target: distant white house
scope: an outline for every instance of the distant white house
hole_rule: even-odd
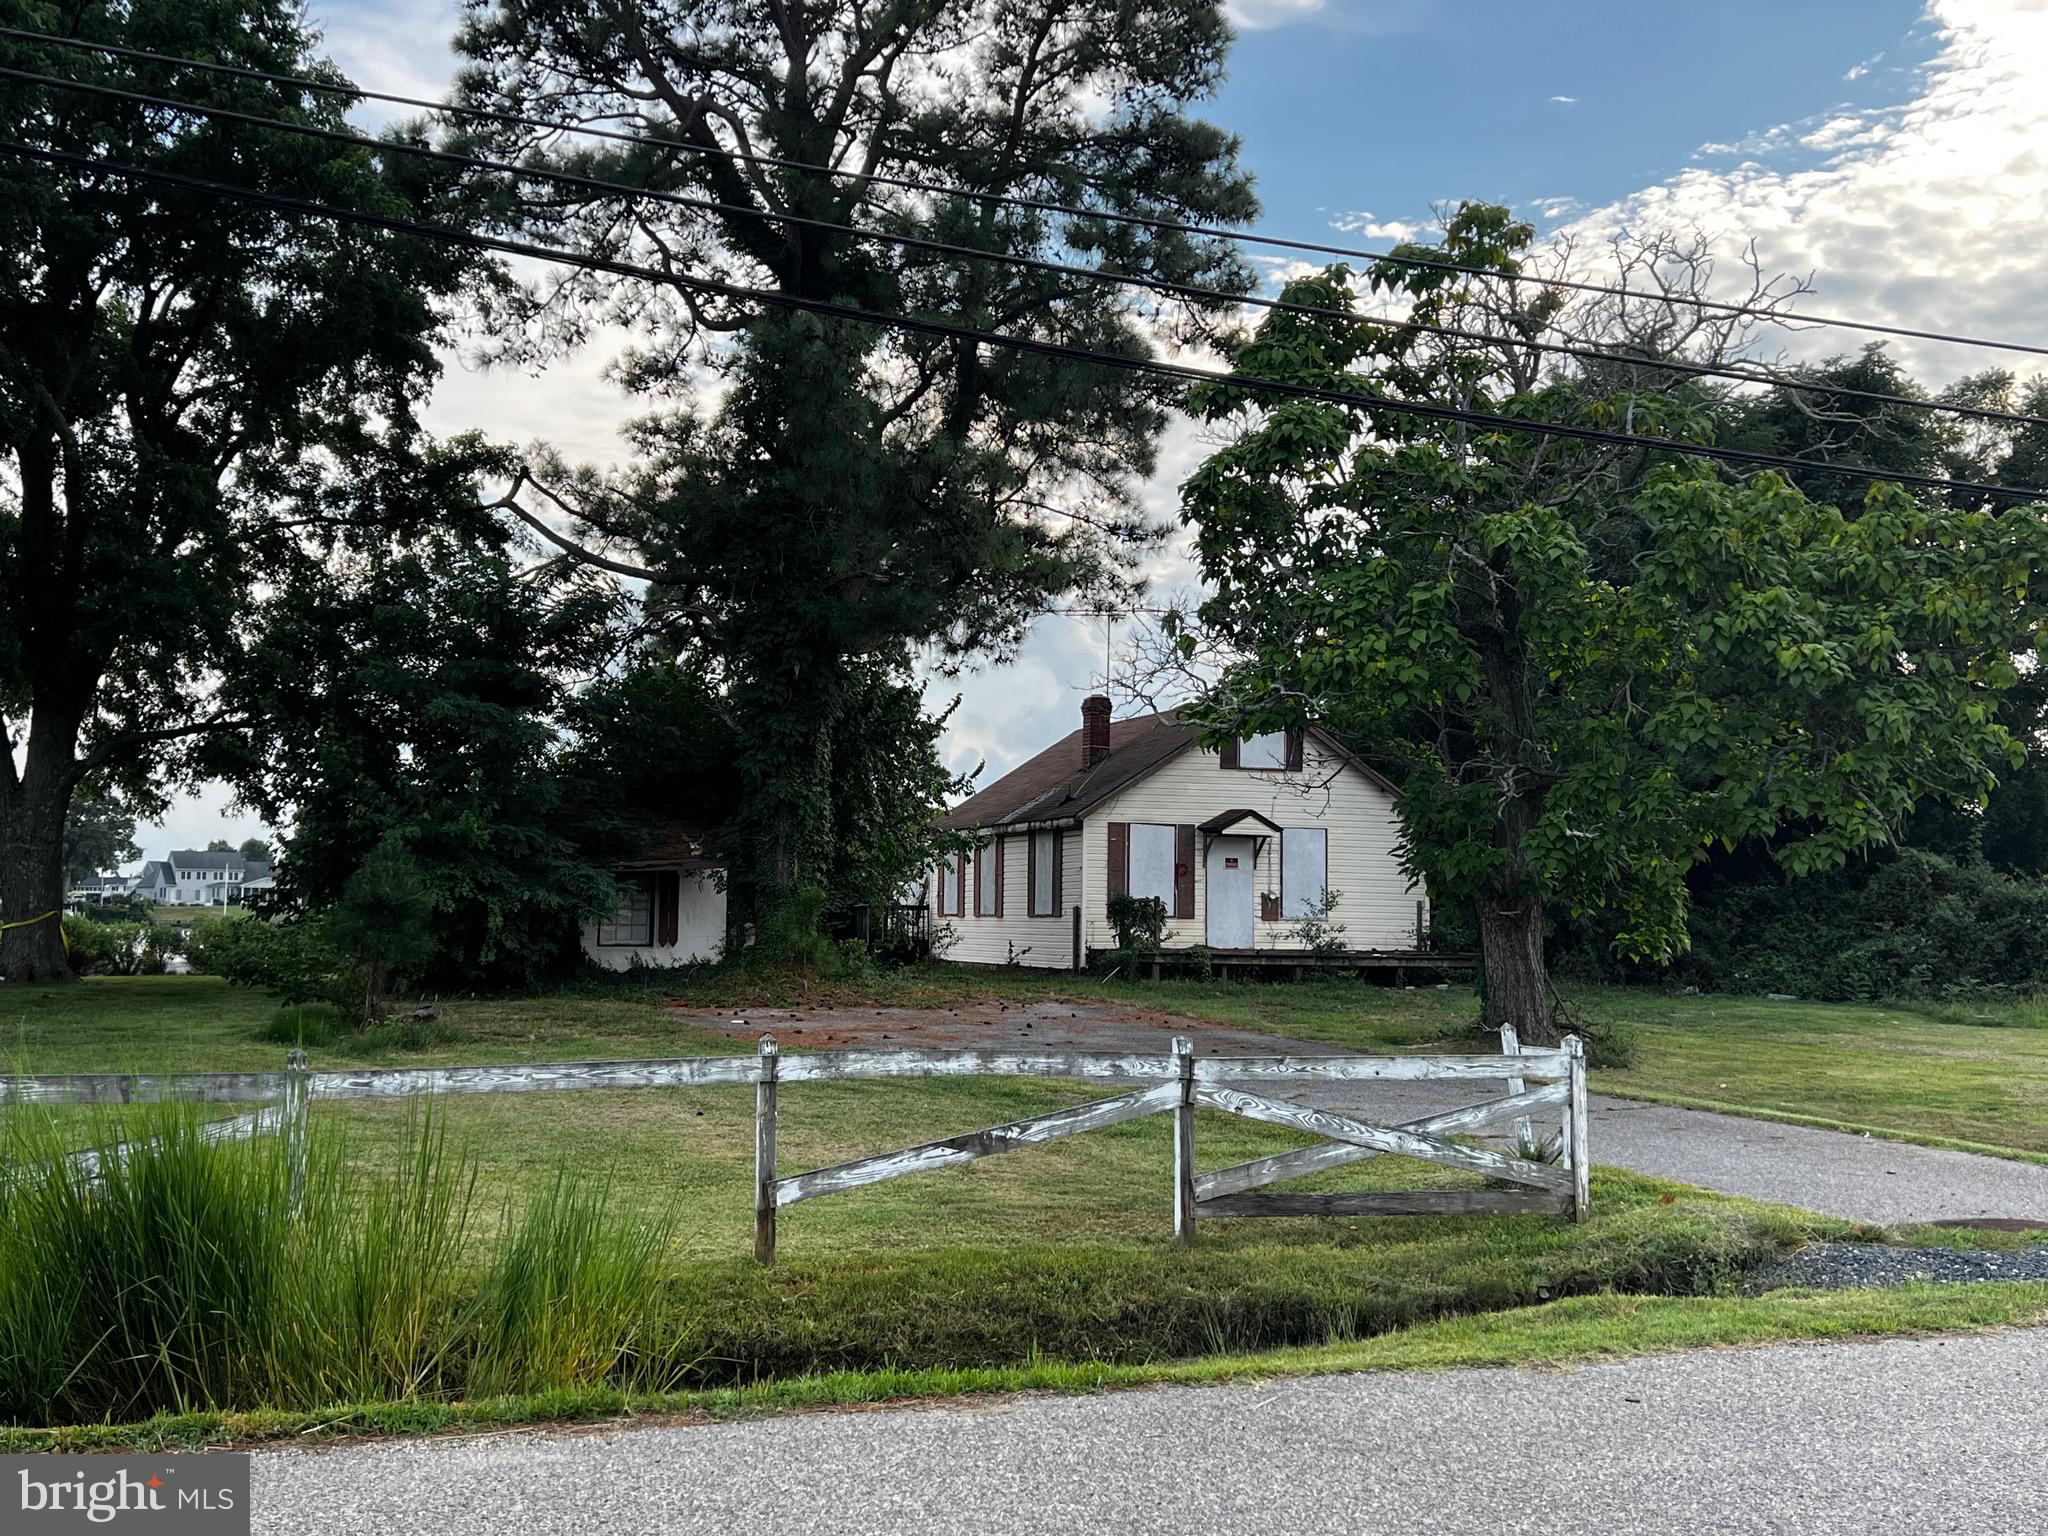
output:
[[[1167,908],[1168,950],[1206,946],[1220,958],[1272,962],[1307,953],[1298,926],[1338,893],[1326,919],[1344,925],[1344,951],[1398,961],[1418,949],[1428,921],[1424,893],[1404,872],[1397,856],[1396,789],[1321,731],[1272,733],[1208,750],[1172,710],[1112,722],[1110,700],[1097,694],[1082,702],[1082,727],[951,810],[940,825],[980,836],[977,849],[934,870],[931,911],[956,937],[945,958],[960,962],[1074,969],[1116,942],[1107,907],[1114,895],[1156,896]]]
[[[707,855],[704,829],[693,824],[677,823],[664,827],[642,858],[612,866],[620,900],[610,916],[586,923],[582,936],[583,952],[597,965],[618,971],[638,966],[670,966],[717,959],[726,936],[727,902],[722,862]]]
[[[75,883],[67,894],[69,901],[95,904],[122,899],[134,888],[135,879],[116,873],[87,876]]]
[[[238,903],[244,889],[267,889],[272,883],[272,866],[266,861],[251,860],[233,850],[186,850],[171,852],[167,858],[146,863],[134,886],[135,893],[158,905],[216,905]]]

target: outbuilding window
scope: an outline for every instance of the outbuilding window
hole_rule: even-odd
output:
[[[644,874],[625,874],[616,877],[619,901],[611,920],[598,924],[597,943],[599,947],[650,947],[653,942],[654,907],[652,878]]]

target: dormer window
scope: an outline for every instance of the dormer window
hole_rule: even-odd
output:
[[[1219,754],[1219,766],[1226,770],[1263,771],[1271,772],[1297,770],[1303,766],[1303,734],[1298,728],[1284,731],[1262,733],[1225,744]]]

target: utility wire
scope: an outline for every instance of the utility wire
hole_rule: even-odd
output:
[[[1020,353],[1280,397],[1310,399],[1378,415],[1458,422],[1500,432],[1517,432],[1661,451],[1752,468],[1802,473],[1828,472],[1856,479],[1975,494],[1998,499],[2048,500],[2048,490],[2029,486],[2008,486],[1792,457],[1719,445],[1702,445],[1597,427],[1471,411],[1436,403],[1362,394],[1252,375],[1226,374],[1142,356],[1124,355],[970,327],[926,317],[873,311],[850,305],[659,270],[647,266],[289,196],[154,168],[136,166],[0,139],[0,153],[66,168],[183,189],[304,217],[323,218],[454,245],[685,288],[714,297],[751,302],[873,326],[1005,348]]]
[[[1529,273],[1510,273],[1441,258],[1340,246],[1116,211],[1087,208],[1013,194],[953,187],[917,178],[843,168],[648,133],[633,133],[586,124],[568,124],[513,112],[407,96],[300,76],[202,60],[0,25],[2,37],[277,84],[357,100],[371,100],[457,118],[472,118],[554,134],[576,135],[644,147],[654,145],[760,166],[1107,223],[1424,270],[1517,281],[1616,298],[1684,306],[1786,326],[1828,327],[2048,357],[2048,346],[1963,335],[1813,313],[1786,313],[1770,308]]]
[[[0,77],[382,152],[391,152],[457,166],[658,202],[722,216],[808,227],[951,257],[990,261],[1035,272],[1148,290],[1198,302],[1242,305],[1272,312],[1387,326],[1443,337],[1694,377],[1724,378],[1839,400],[1853,399],[2012,425],[2048,428],[2048,417],[1956,402],[1929,400],[1723,364],[1613,352],[1570,343],[1511,337],[1408,318],[1378,318],[1355,310],[1247,295],[1142,274],[1111,271],[790,213],[774,213],[700,197],[542,167],[536,167],[151,94],[130,89],[0,66]]]

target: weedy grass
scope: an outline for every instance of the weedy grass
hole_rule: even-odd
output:
[[[21,1422],[83,1421],[236,1406],[308,1408],[336,1400],[461,1394],[474,1379],[499,1392],[681,1382],[639,1345],[639,1332],[664,1301],[659,1234],[607,1212],[603,1186],[568,1181],[507,1215],[503,1239],[477,1259],[466,1237],[476,1193],[475,1173],[430,1108],[414,1112],[402,1155],[376,1171],[348,1156],[344,1138],[332,1130],[313,1135],[297,1214],[287,1148],[280,1136],[224,1145],[203,1140],[200,1117],[185,1106],[150,1106],[144,1114],[108,1118],[92,1142],[103,1172],[91,1183],[63,1158],[75,1148],[76,1120],[17,1110],[7,1119],[0,1201],[0,1418]]]

